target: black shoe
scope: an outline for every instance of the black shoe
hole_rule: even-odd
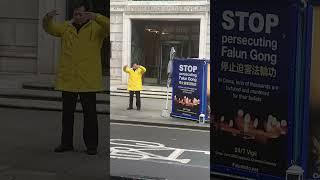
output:
[[[132,107],[128,107],[127,110],[132,110],[133,108]]]
[[[141,108],[137,108],[138,111],[141,111]]]
[[[96,155],[97,153],[97,149],[89,149],[85,152],[89,155]]]
[[[60,153],[69,151],[73,151],[74,150],[73,146],[68,146],[60,145],[54,149],[54,152]]]

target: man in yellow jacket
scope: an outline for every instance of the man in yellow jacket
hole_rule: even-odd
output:
[[[146,72],[146,68],[142,66],[135,63],[134,63],[131,69],[127,65],[123,67],[123,71],[129,74],[128,86],[127,90],[128,90],[130,95],[129,102],[129,107],[126,109],[130,110],[133,109],[133,97],[135,93],[136,95],[136,102],[137,110],[141,110],[141,106],[140,93],[143,89],[142,86],[142,75]]]
[[[74,115],[77,100],[79,95],[84,113],[84,121],[83,136],[87,149],[87,154],[92,155],[97,154],[98,140],[98,125],[96,109],[96,93],[104,90],[102,79],[101,52],[103,41],[109,34],[109,19],[103,15],[91,12],[88,12],[90,6],[86,1],[76,3],[73,10],[73,17],[71,21],[66,21],[62,23],[55,22],[53,19],[58,14],[56,10],[47,13],[43,19],[43,28],[50,35],[61,38],[61,51],[55,84],[55,89],[62,92],[63,105],[62,120],[62,127],[61,144],[55,150],[55,152],[73,151],[73,137]]]

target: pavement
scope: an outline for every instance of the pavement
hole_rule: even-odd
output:
[[[195,129],[210,130],[210,123],[200,124],[196,121],[189,120],[169,117],[161,117],[162,111],[165,107],[166,100],[158,99],[142,98],[141,103],[141,111],[137,111],[136,109],[132,110],[127,110],[129,101],[129,98],[127,97],[110,96],[110,112],[111,122],[123,123],[136,124],[151,125],[158,126],[173,127],[184,128]],[[168,103],[168,108],[171,112],[171,103]]]
[[[164,97],[163,93],[167,90],[163,87],[151,86],[144,86],[144,97],[142,97],[142,112],[128,111],[126,109],[128,105],[128,93],[124,91],[125,85],[117,85],[111,84],[110,91],[120,89],[121,95],[107,93],[100,93],[96,96],[98,100],[97,105],[97,109],[98,113],[107,115],[110,114],[111,122],[136,124],[153,125],[159,126],[174,127],[209,130],[210,128],[210,123],[200,124],[195,121],[161,116],[162,110],[164,109],[166,100],[165,98],[159,98],[159,96]],[[62,107],[61,98],[61,93],[52,90],[53,86],[54,76],[50,75],[30,75],[8,74],[0,74],[0,107],[24,109],[28,109],[48,111],[61,111]],[[78,102],[77,107],[77,112],[82,112],[82,107]],[[171,101],[167,104],[169,105],[168,110],[171,111]]]
[[[178,159],[190,159],[191,161],[186,164],[184,163],[168,162],[160,160],[160,162],[149,160],[140,162],[136,161],[126,161],[122,159],[110,162],[112,167],[111,171],[112,179],[143,180],[160,180],[165,177],[168,180],[178,180],[182,178],[188,180],[198,177],[202,180],[209,178],[209,155],[204,153],[209,151],[209,131],[192,129],[152,126],[134,124],[114,123],[109,124],[107,115],[99,115],[99,152],[97,156],[89,156],[84,152],[86,148],[83,142],[82,137],[83,118],[81,113],[75,113],[75,123],[74,142],[75,152],[60,153],[54,153],[53,149],[59,144],[61,128],[61,113],[54,111],[42,111],[0,108],[1,119],[0,134],[0,142],[1,146],[0,151],[0,180],[90,180],[108,180],[109,162],[109,132],[112,142],[117,139],[137,140],[164,144],[165,146],[186,151]],[[169,152],[163,151],[159,155],[165,156]],[[173,153],[172,158],[177,155],[180,153]]]
[[[0,180],[12,179],[17,180],[103,180],[108,179],[109,159],[109,125],[113,123],[112,133],[117,132],[116,128],[120,126],[124,129],[113,137],[122,138],[121,133],[132,132],[128,137],[155,142],[160,142],[170,147],[209,151],[209,123],[200,124],[195,121],[160,116],[165,106],[165,99],[148,97],[142,98],[142,111],[133,110],[127,111],[128,97],[122,96],[108,96],[107,94],[99,95],[99,110],[104,112],[99,114],[99,135],[100,139],[99,154],[95,156],[89,156],[84,153],[85,149],[82,138],[82,113],[75,113],[75,131],[74,144],[77,151],[68,153],[59,154],[53,153],[53,148],[59,144],[61,125],[61,94],[49,89],[51,76],[40,76],[0,75],[0,117],[1,121],[0,132],[0,154]],[[110,179],[121,179],[136,180],[155,179],[153,175],[162,175],[155,172],[159,168],[171,174],[170,179],[179,180],[179,176],[174,173],[181,174],[185,173],[189,176],[199,180],[193,175],[198,174],[201,179],[209,179],[208,157],[201,155],[191,155],[193,159],[191,164],[185,165],[156,163],[147,161],[140,164],[146,168],[154,166],[152,173],[140,174],[144,176],[148,175],[151,177],[132,177],[139,174],[129,170],[124,174],[116,170]],[[22,85],[26,82],[34,83],[39,80],[44,89],[24,89]],[[121,160],[113,162],[114,166],[134,167],[139,165],[137,161],[128,163]],[[176,146],[172,138],[186,139]],[[147,126],[141,129],[134,128],[135,126]],[[153,91],[157,91],[157,87],[152,87]],[[78,103],[78,112],[82,111]],[[157,127],[150,130],[148,126]],[[194,136],[199,131],[201,135]],[[172,108],[169,103],[169,110]]]
[[[59,153],[54,153],[53,150],[60,142],[61,122],[61,112],[45,111],[22,110],[16,109],[0,109],[1,118],[0,135],[0,142],[1,146],[0,151],[0,180],[89,180],[105,180],[109,178],[109,155],[108,151],[109,147],[109,123],[106,115],[99,115],[99,142],[98,155],[94,156],[90,156],[85,153],[86,148],[82,139],[82,133],[83,121],[82,114],[75,114],[74,142],[75,152]]]

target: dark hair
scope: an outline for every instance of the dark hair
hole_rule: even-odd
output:
[[[85,9],[85,11],[89,11],[90,9],[90,5],[88,1],[86,0],[77,0],[74,4],[73,6],[73,10],[78,9],[76,8],[84,7]]]

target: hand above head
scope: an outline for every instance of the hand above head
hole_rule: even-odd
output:
[[[60,14],[58,12],[57,10],[53,10],[49,12],[45,15],[49,18],[52,18]]]
[[[83,12],[82,15],[86,20],[95,20],[96,18],[96,13],[90,12]]]

